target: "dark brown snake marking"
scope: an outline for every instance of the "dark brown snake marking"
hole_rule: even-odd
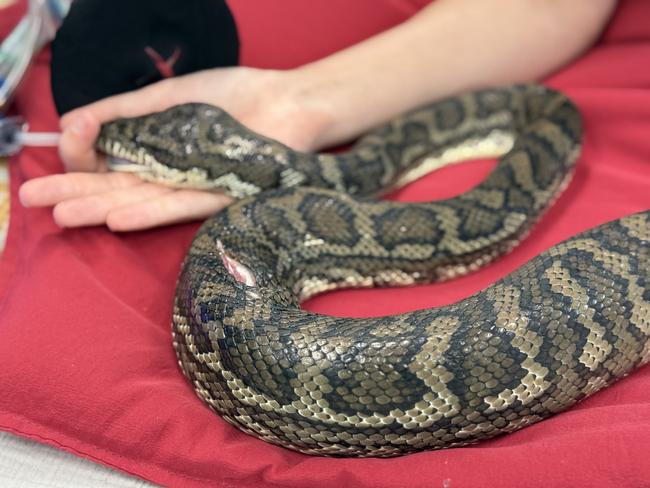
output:
[[[140,171],[144,177],[173,184],[225,189],[242,199],[206,222],[196,236],[183,265],[174,302],[173,337],[180,364],[199,396],[230,423],[264,440],[309,454],[352,456],[393,456],[417,451],[463,445],[518,429],[565,409],[650,360],[650,212],[634,215],[593,229],[548,250],[496,284],[456,304],[389,317],[357,319],[328,317],[300,310],[301,299],[335,288],[410,284],[445,279],[475,270],[515,246],[567,183],[576,159],[582,129],[578,112],[565,96],[540,86],[528,85],[488,90],[442,101],[393,121],[364,138],[348,152],[338,155],[299,154],[276,142],[253,134],[214,106],[189,104],[145,117],[114,122],[104,127],[97,146],[114,157],[115,169]],[[442,201],[410,204],[372,200],[366,197],[412,180],[422,172],[476,154],[483,155],[512,146],[485,181],[464,195]]]

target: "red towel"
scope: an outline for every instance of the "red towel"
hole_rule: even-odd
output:
[[[337,486],[408,487],[648,486],[650,474],[650,368],[646,367],[567,412],[513,434],[474,446],[389,459],[337,459],[310,457],[270,445],[243,434],[220,419],[200,402],[178,369],[170,338],[170,308],[176,275],[196,225],[181,225],[131,234],[113,234],[102,228],[60,230],[54,225],[49,209],[22,209],[14,196],[17,185],[26,179],[62,170],[55,150],[29,148],[12,163],[13,199],[9,240],[0,267],[0,428],[58,447],[164,485],[239,487],[316,487]],[[515,252],[477,273],[452,282],[409,289],[352,291],[325,295],[306,304],[310,310],[345,315],[378,315],[449,303],[485,287],[555,243],[599,223],[650,207],[650,1],[624,0],[602,41],[580,60],[547,81],[568,93],[583,111],[586,128],[583,154],[573,183],[532,234]],[[423,2],[396,0],[246,2],[230,1],[242,36],[243,62],[248,65],[287,67],[324,55],[405,19]],[[49,95],[48,53],[38,59],[17,99],[17,109],[26,116],[34,130],[54,130],[58,124]],[[432,199],[464,191],[488,173],[492,163],[480,162],[444,170],[403,191],[399,198]]]

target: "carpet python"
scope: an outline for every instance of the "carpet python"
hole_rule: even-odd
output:
[[[448,279],[476,270],[513,248],[569,182],[578,155],[582,130],[579,112],[566,96],[538,85],[522,85],[481,91],[443,100],[401,116],[365,136],[348,151],[337,154],[304,154],[249,131],[219,108],[201,104],[180,105],[160,113],[112,122],[103,127],[96,146],[109,155],[113,169],[136,172],[146,179],[181,187],[223,190],[241,199],[206,222],[196,235],[182,267],[174,300],[173,343],[182,369],[200,398],[232,425],[263,440],[309,454],[340,456],[391,456],[468,444],[524,427],[563,410],[629,373],[650,358],[650,212],[633,215],[593,229],[555,246],[490,287],[462,301],[443,307],[378,318],[340,318],[303,311],[299,302],[324,291],[351,287],[400,286]],[[501,156],[495,168],[481,184],[457,197],[426,203],[401,203],[373,198],[439,167],[475,156]]]

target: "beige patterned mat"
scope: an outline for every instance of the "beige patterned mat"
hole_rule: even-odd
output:
[[[4,159],[0,159],[0,253],[3,249],[6,241],[6,237],[9,225],[9,213],[10,207],[9,186],[8,161]]]
[[[0,254],[4,248],[9,220],[9,188],[8,184],[9,180],[8,173],[8,161],[0,158]],[[10,5],[15,0],[0,0],[0,8]]]

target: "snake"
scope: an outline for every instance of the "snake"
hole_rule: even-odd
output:
[[[102,126],[96,147],[107,154],[112,168],[176,187],[224,191],[238,200],[206,221],[199,229],[182,263],[173,303],[172,336],[180,368],[204,403],[235,427],[262,440],[303,453],[326,456],[385,457],[466,445],[520,429],[569,408],[650,360],[650,211],[634,214],[587,231],[554,246],[485,289],[453,304],[391,316],[358,318],[328,316],[303,310],[300,303],[318,293],[346,288],[405,286],[451,279],[482,268],[518,245],[568,184],[579,156],[582,137],[581,113],[567,95],[535,83],[478,90],[446,98],[408,112],[367,133],[345,151],[328,153],[302,153],[249,130],[221,108],[199,103],[182,104],[158,113],[113,121]],[[378,198],[438,168],[474,157],[498,157],[495,167],[481,183],[459,196],[430,202],[401,202]]]

